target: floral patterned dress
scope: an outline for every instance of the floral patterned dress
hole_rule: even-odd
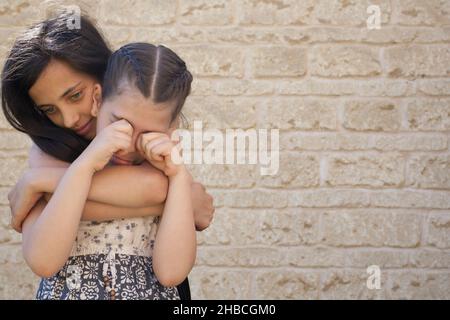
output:
[[[176,287],[164,287],[158,281],[153,271],[152,262],[152,251],[158,225],[158,218],[150,216],[136,218],[111,220],[102,222],[88,221],[80,221],[77,237],[68,260],[62,269],[52,277],[41,279],[36,298],[40,300],[54,299],[59,300],[111,300],[128,299],[179,300],[180,296]]]

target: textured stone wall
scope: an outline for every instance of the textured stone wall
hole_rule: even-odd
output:
[[[83,3],[115,48],[130,41],[143,41],[168,45],[187,61],[195,77],[193,92],[185,107],[189,120],[204,120],[204,128],[280,128],[280,170],[276,176],[261,176],[255,165],[227,165],[191,166],[198,180],[203,181],[214,196],[217,208],[213,226],[200,234],[197,263],[190,277],[193,298],[266,299],[288,299],[367,298],[371,299],[450,298],[450,162],[449,143],[450,119],[450,0],[422,0],[203,0],[125,1],[100,0]],[[20,250],[21,237],[9,228],[8,192],[26,166],[28,139],[10,128],[1,115],[0,127],[0,298],[33,298],[37,281],[23,261]],[[4,57],[14,38],[24,27],[44,16],[52,5],[71,2],[0,0],[0,56]],[[381,12],[381,29],[370,30],[366,25],[368,5],[378,5]],[[381,289],[368,289],[367,266],[378,265],[381,272]]]

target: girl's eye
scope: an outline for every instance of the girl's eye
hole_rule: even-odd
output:
[[[70,98],[72,101],[76,101],[80,99],[81,97],[82,92],[80,91],[76,93],[71,96]]]
[[[41,110],[44,114],[49,115],[53,114],[56,110],[56,108],[52,106],[44,108],[41,109]]]

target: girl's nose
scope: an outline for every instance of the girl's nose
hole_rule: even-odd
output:
[[[77,113],[73,112],[66,112],[63,116],[64,126],[67,128],[74,129],[79,127],[83,125],[82,123],[79,123],[80,116]]]

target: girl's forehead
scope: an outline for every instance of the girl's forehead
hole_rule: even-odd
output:
[[[165,131],[170,126],[172,115],[174,108],[171,103],[154,103],[150,97],[148,98],[144,97],[137,89],[136,92],[123,92],[119,95],[107,99],[102,107],[110,115],[113,120],[120,119],[124,119],[131,123],[136,129],[138,128],[142,131]]]

